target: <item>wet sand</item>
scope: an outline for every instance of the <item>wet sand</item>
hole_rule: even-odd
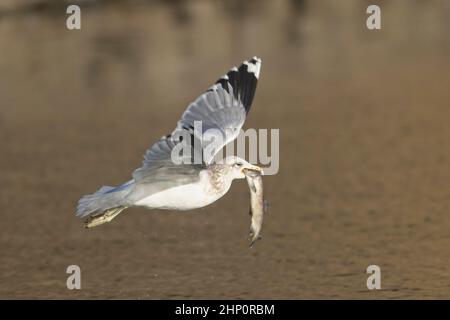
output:
[[[226,5],[202,1],[92,6],[83,11],[82,31],[66,31],[64,10],[4,14],[0,19],[0,125],[1,147],[0,298],[116,298],[149,299],[170,298],[309,299],[450,298],[450,89],[450,39],[450,4],[439,1],[382,3],[382,30],[370,33],[365,27],[365,2],[353,0],[340,7],[332,1],[251,1],[244,8],[235,0]],[[73,214],[78,198],[104,185],[115,185],[129,180],[131,172],[140,165],[144,151],[158,138],[172,130],[186,106],[231,66],[256,54],[263,59],[261,78],[246,128],[280,128],[280,172],[263,180],[270,208],[265,220],[262,239],[252,250],[247,247],[249,195],[245,181],[236,181],[227,195],[209,207],[186,213],[131,208],[109,224],[87,231]],[[73,263],[82,267],[82,290],[67,290],[65,269]],[[368,291],[366,268],[373,263],[382,267],[382,291]]]

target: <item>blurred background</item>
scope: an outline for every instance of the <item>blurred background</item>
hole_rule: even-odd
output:
[[[0,5],[0,131],[1,143],[0,172],[0,298],[120,298],[143,299],[176,298],[302,299],[317,298],[450,298],[450,107],[450,1],[277,0],[223,1],[70,1],[81,6],[81,30],[66,29],[66,2],[43,0],[1,0]],[[140,166],[143,153],[156,139],[172,130],[186,106],[231,67],[257,54],[264,61],[254,103],[245,128],[280,128],[280,173],[264,178],[266,196],[271,205],[265,219],[263,238],[252,250],[247,247],[249,191],[245,181],[237,181],[226,196],[209,207],[185,213],[132,208],[109,224],[88,231],[74,215],[78,199],[104,185],[116,185],[129,179],[132,171]],[[381,6],[382,30],[371,31],[366,28],[366,9],[371,3]],[[66,267],[74,264],[80,266],[82,291],[66,289]],[[382,290],[368,291],[366,268],[372,264],[381,266]]]

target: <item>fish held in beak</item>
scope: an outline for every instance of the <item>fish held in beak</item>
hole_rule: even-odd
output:
[[[260,234],[262,227],[264,213],[267,207],[264,198],[263,192],[262,171],[259,167],[256,167],[260,170],[256,170],[247,168],[243,170],[250,190],[250,213],[251,217],[250,236],[250,247],[252,247],[256,241],[260,239]]]

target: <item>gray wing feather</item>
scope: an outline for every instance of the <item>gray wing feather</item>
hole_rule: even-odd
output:
[[[144,161],[143,166],[134,171],[133,175],[134,181],[145,184],[154,183],[161,183],[170,186],[174,186],[198,181],[200,171],[207,167],[203,164],[195,165],[191,159],[186,162],[189,164],[175,164],[172,160],[172,151],[174,147],[180,143],[186,143],[182,141],[177,141],[171,136],[167,136],[162,138],[151,147],[146,153],[144,157]]]
[[[213,153],[204,153],[203,156],[205,163],[211,163],[215,155],[228,143],[237,138],[252,104],[253,99],[260,71],[261,61],[259,58],[255,57],[249,61],[245,61],[239,68],[233,67],[227,74],[223,76],[211,87],[195,101],[191,103],[183,115],[177,126],[178,129],[194,127],[195,121],[201,121],[202,125],[202,132],[199,133],[195,132],[196,137],[201,139],[202,151],[208,147]]]
[[[233,92],[231,87],[229,87],[230,93],[217,83],[190,105],[178,123],[177,128],[180,129],[194,126],[194,121],[201,121],[201,125],[202,133],[195,132],[197,138],[201,133],[201,146],[204,151],[208,146],[214,152],[202,154],[204,161],[208,164],[212,162],[214,155],[218,152],[228,143],[236,139],[246,119],[246,113],[244,108],[242,102],[234,98]]]

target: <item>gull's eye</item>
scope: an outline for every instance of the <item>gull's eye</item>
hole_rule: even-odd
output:
[[[235,165],[239,167],[243,165],[243,163],[237,162]]]

